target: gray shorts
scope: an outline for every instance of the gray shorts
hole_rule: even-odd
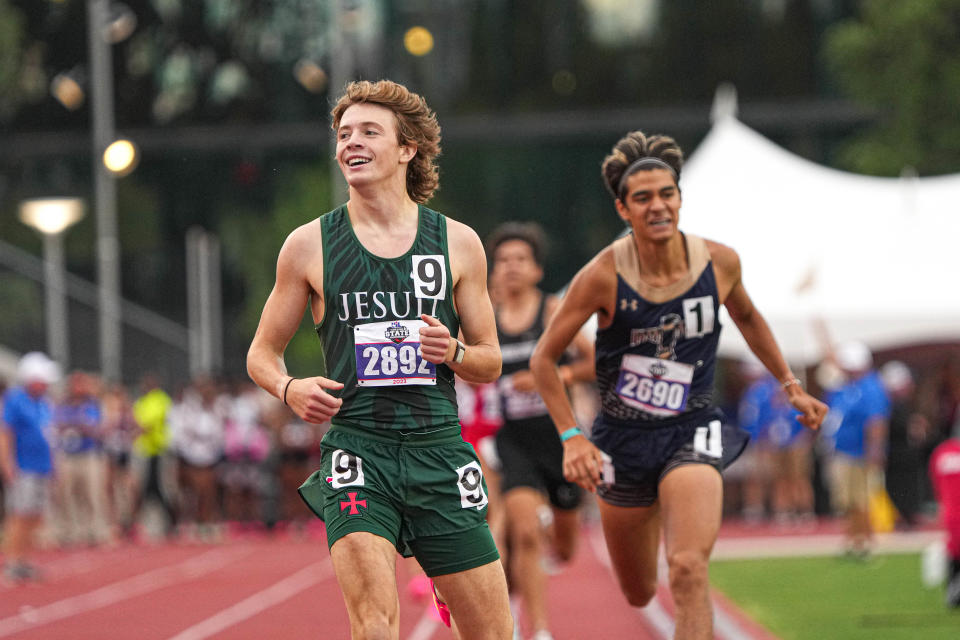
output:
[[[22,471],[16,475],[10,487],[6,487],[5,508],[7,513],[25,516],[38,516],[43,514],[49,497],[49,475]]]

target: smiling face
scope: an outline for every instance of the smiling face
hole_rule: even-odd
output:
[[[623,199],[616,200],[616,206],[619,216],[629,223],[638,238],[657,242],[669,240],[676,234],[678,227],[679,210],[681,205],[681,195],[672,173],[665,169],[638,170],[627,178]]]
[[[398,181],[403,188],[408,162],[415,156],[416,148],[411,145],[400,145],[398,137],[396,119],[392,111],[382,106],[366,103],[358,103],[347,108],[342,117],[337,132],[337,161],[348,184],[353,188],[360,188],[387,181]]]

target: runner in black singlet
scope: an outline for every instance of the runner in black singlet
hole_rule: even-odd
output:
[[[546,407],[536,390],[529,368],[529,358],[550,316],[557,307],[558,299],[541,291],[537,286],[543,277],[544,237],[542,229],[534,223],[510,222],[496,228],[486,242],[492,269],[491,278],[497,289],[495,308],[503,368],[498,387],[504,424],[497,433],[496,440],[501,469],[500,490],[505,508],[509,574],[513,592],[520,595],[524,619],[528,621],[534,640],[550,640],[546,600],[546,574],[544,570],[545,533],[549,534],[554,557],[561,561],[568,561],[575,551],[579,530],[577,508],[582,500],[579,486],[563,477],[561,445]],[[567,384],[593,379],[593,345],[585,335],[579,334],[569,355],[561,358],[561,374]],[[544,528],[544,519],[552,523]]]

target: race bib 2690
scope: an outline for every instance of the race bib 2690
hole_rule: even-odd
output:
[[[686,407],[694,370],[692,365],[658,358],[629,354],[623,357],[616,390],[618,395],[625,404],[656,415],[674,415],[683,411]]]

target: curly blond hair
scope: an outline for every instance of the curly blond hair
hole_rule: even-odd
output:
[[[440,154],[441,130],[435,114],[428,106],[424,98],[399,84],[388,80],[381,80],[376,82],[358,81],[349,83],[332,111],[332,129],[336,131],[347,108],[356,104],[365,103],[382,106],[392,111],[396,117],[399,145],[414,144],[418,151],[408,165],[406,177],[406,190],[411,199],[418,203],[425,203],[431,198],[439,187],[439,169],[436,164],[436,159]]]

